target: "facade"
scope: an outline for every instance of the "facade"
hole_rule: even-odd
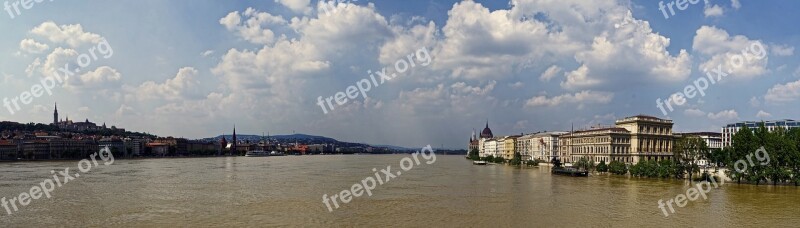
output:
[[[533,160],[532,154],[533,155],[534,153],[533,148],[534,138],[533,140],[534,136],[533,134],[526,134],[519,137],[515,140],[515,152],[520,154],[522,160]]]
[[[0,160],[13,160],[17,159],[18,153],[18,148],[17,144],[12,141],[2,140],[0,140]]]
[[[562,162],[572,163],[584,158],[597,163],[601,161],[609,162],[616,161],[633,164],[646,160],[671,160],[673,155],[672,150],[675,138],[672,132],[673,121],[644,115],[639,115],[617,120],[614,127],[599,128],[572,132],[558,137],[561,150]]]
[[[483,152],[480,157],[486,157],[490,156],[497,157],[498,155],[498,141],[495,139],[482,139],[483,143]]]
[[[673,145],[675,138],[672,131],[673,124],[672,120],[662,119],[650,116],[639,115],[637,116],[629,117],[616,121],[616,126],[624,128],[630,132],[630,158],[628,162],[637,163],[642,160],[671,160],[673,153]]]
[[[513,159],[516,151],[515,149],[515,145],[516,141],[520,136],[505,136],[503,140],[503,147],[501,151],[504,158],[504,159],[509,160]]]
[[[624,128],[614,127],[602,128],[572,132],[559,138],[562,152],[563,150],[567,154],[562,154],[561,158],[562,162],[571,163],[577,162],[582,158],[598,163],[602,161],[609,163],[612,161],[619,161],[629,163],[633,162],[630,151],[630,132]]]
[[[559,150],[560,150],[559,143],[559,137],[567,133],[568,132],[544,132],[532,135],[530,139],[530,149],[529,149],[531,160],[537,159],[549,162],[554,157],[560,157]]]
[[[688,133],[676,133],[677,138],[678,137],[687,136],[696,136],[700,138],[706,142],[707,146],[711,149],[721,149],[723,144],[722,139],[722,135],[721,133],[713,132],[690,132]]]
[[[758,128],[762,122],[760,121],[746,121],[742,122],[728,124],[722,128],[722,147],[728,147],[732,145],[732,139],[733,135],[739,131],[742,127],[746,126],[752,130]],[[793,128],[800,127],[800,121],[797,121],[789,119],[783,119],[785,120],[763,121],[766,129],[771,132],[778,128],[789,129]]]

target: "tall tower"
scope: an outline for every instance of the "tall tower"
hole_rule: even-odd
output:
[[[54,115],[53,124],[54,125],[58,125],[58,118],[57,103],[55,103]]]
[[[237,142],[236,129],[234,124],[232,139],[231,150],[231,155],[236,155],[238,153],[237,148]]]

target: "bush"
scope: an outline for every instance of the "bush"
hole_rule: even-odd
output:
[[[609,163],[609,167],[608,167],[610,172],[617,175],[623,175],[627,174],[628,170],[627,166],[622,162],[618,161],[613,161]]]
[[[606,161],[601,161],[597,166],[597,168],[596,168],[598,172],[606,172],[608,171],[608,167],[605,162]]]

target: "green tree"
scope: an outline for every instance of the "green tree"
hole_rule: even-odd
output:
[[[480,160],[479,153],[480,152],[476,149],[474,149],[469,152],[469,159],[472,160]]]
[[[626,166],[623,162],[617,161],[613,161],[609,163],[609,171],[614,174],[619,175],[625,175],[628,171]]]
[[[606,172],[608,171],[608,167],[605,162],[606,161],[602,161],[597,165],[596,170],[599,172]]]
[[[683,136],[675,143],[674,152],[678,165],[682,166],[688,174],[689,181],[693,181],[693,173],[699,172],[699,168],[696,162],[701,159],[704,154],[708,153],[709,149],[704,140],[698,137],[694,136]]]

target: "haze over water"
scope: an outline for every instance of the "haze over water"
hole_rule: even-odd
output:
[[[103,227],[114,226],[137,227],[165,226],[196,227],[205,226],[260,227],[268,226],[365,227],[401,226],[406,227],[551,227],[558,226],[577,227],[644,227],[707,226],[713,227],[750,226],[774,227],[799,222],[800,189],[792,186],[761,186],[726,184],[710,191],[708,200],[699,199],[682,208],[676,207],[676,214],[665,217],[657,206],[658,199],[666,200],[686,191],[686,182],[603,176],[580,178],[552,176],[547,167],[522,169],[501,165],[475,166],[461,156],[437,155],[436,163],[419,165],[375,189],[372,196],[355,197],[351,202],[329,213],[322,201],[322,194],[335,194],[374,174],[371,169],[390,166],[397,171],[402,155],[349,155],[345,156],[319,156],[251,158],[243,157],[130,160],[118,160],[109,166],[100,166],[55,190],[52,198],[35,200],[12,215],[1,214],[0,221],[3,227]],[[0,187],[0,196],[10,198],[51,177],[49,170],[76,169],[77,161],[5,163],[0,169],[3,181]]]

